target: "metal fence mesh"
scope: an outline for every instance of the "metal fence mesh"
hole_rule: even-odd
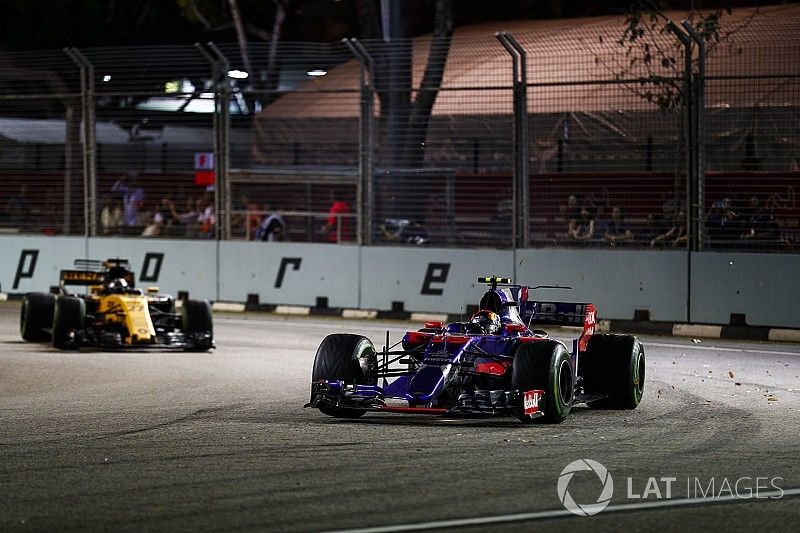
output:
[[[800,243],[800,207],[795,198],[800,182],[800,36],[800,23],[797,18],[786,18],[764,15],[753,19],[736,37],[732,46],[718,47],[709,54],[707,62],[706,96],[707,122],[706,150],[707,158],[706,193],[707,246],[717,249],[771,249],[781,251],[796,251]],[[776,37],[764,40],[764,34]]]
[[[577,21],[510,23],[509,31],[525,52],[525,88],[515,83],[513,57],[490,31],[478,28],[457,32],[451,41],[426,37],[389,44],[379,41],[349,42],[322,44],[301,43],[251,44],[248,51],[250,73],[237,44],[79,50],[91,69],[91,85],[75,61],[64,51],[0,53],[0,228],[7,233],[154,235],[179,238],[260,238],[259,225],[273,213],[282,216],[286,232],[278,238],[301,242],[369,242],[377,244],[510,247],[520,242],[515,232],[527,231],[530,246],[686,247],[687,189],[692,187],[691,156],[698,149],[702,195],[693,216],[705,227],[699,247],[794,252],[800,247],[800,210],[794,197],[800,183],[800,13],[777,7],[754,16],[733,16],[723,23],[724,43],[709,47],[702,73],[695,58],[687,79],[681,43],[669,32],[651,32],[640,39],[674,61],[645,61],[643,46],[629,51],[619,44],[623,19],[600,18]],[[524,228],[512,222],[521,203],[512,194],[522,169],[530,198]],[[691,106],[702,111],[701,138],[692,145]],[[517,159],[520,123],[527,126],[524,170]],[[524,96],[526,115],[515,114],[515,98]],[[705,93],[686,93],[688,78]]]

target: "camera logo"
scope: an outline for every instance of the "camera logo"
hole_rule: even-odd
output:
[[[581,516],[592,516],[602,511],[609,503],[613,494],[613,480],[607,469],[603,465],[596,461],[588,459],[580,459],[568,464],[562,471],[558,479],[557,486],[557,492],[560,500],[566,509],[575,514]],[[569,485],[575,473],[583,471],[593,471],[598,477],[603,484],[601,492],[595,503],[580,504],[575,501],[568,490]]]

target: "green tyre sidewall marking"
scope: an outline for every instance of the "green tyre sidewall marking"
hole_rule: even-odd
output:
[[[630,382],[630,406],[635,407],[640,403],[644,388],[644,383],[639,382],[644,380],[645,364],[644,350],[640,341],[636,338],[631,355],[629,380]]]

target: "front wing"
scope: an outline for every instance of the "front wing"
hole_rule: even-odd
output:
[[[310,402],[304,406],[318,408],[323,405],[340,409],[351,409],[359,411],[389,412],[411,414],[474,416],[518,416],[522,414],[530,418],[537,418],[543,416],[544,400],[544,390],[523,391],[519,390],[478,390],[462,393],[453,407],[420,406],[410,405],[403,399],[385,395],[384,389],[378,385],[351,385],[338,381],[321,381],[313,384]]]

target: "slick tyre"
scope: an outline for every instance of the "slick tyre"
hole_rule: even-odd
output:
[[[574,399],[574,385],[573,372],[569,353],[562,343],[550,340],[521,344],[517,350],[513,361],[511,389],[520,391],[537,390],[544,390],[545,395],[544,410],[544,416],[532,419],[524,415],[521,405],[517,417],[524,422],[542,421],[548,423],[561,423],[569,413]]]
[[[52,327],[54,311],[55,298],[52,294],[44,293],[28,293],[23,299],[20,316],[20,332],[23,339],[30,342],[50,341],[50,334],[44,329]]]
[[[314,362],[312,373],[312,383],[323,381],[341,381],[349,385],[357,384],[370,385],[377,385],[377,357],[375,349],[371,341],[363,336],[351,334],[331,334],[324,338],[317,351]],[[329,416],[344,418],[358,418],[367,411],[359,409],[342,408],[323,404],[318,404],[319,410]]]
[[[591,336],[586,351],[580,359],[580,364],[583,368],[584,388],[587,394],[605,395],[606,398],[589,402],[589,406],[594,408],[635,409],[640,403],[644,389],[645,379],[645,351],[640,341],[633,335],[603,334]]]
[[[83,299],[75,297],[62,296],[55,300],[53,319],[53,324],[52,343],[54,347],[63,350],[78,349],[80,346],[80,332],[85,328],[86,310],[85,303]]]
[[[208,301],[204,300],[186,300],[182,307],[182,328],[188,342],[187,351],[202,351],[209,350],[213,345],[213,320],[211,307]]]

